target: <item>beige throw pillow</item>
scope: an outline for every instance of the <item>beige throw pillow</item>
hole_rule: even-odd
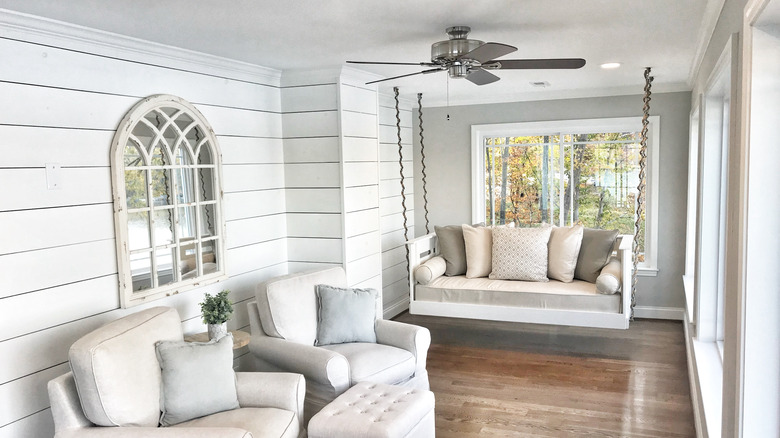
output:
[[[549,252],[548,259],[548,268],[547,277],[567,283],[572,282],[582,241],[583,231],[583,225],[575,225],[571,227],[556,227],[552,228],[548,247]]]
[[[488,227],[473,227],[463,223],[462,228],[465,245],[466,259],[466,278],[473,278],[486,277],[492,272],[492,229]]]
[[[517,280],[547,282],[548,250],[548,243],[552,227],[542,227],[540,228],[493,228],[492,269],[489,278],[494,279]]]

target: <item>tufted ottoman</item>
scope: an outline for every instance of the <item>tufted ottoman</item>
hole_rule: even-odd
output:
[[[434,394],[429,391],[375,383],[361,382],[352,387],[334,400],[313,417],[308,424],[308,438],[368,438],[373,437],[392,438],[411,437],[430,438],[435,436],[434,403]]]

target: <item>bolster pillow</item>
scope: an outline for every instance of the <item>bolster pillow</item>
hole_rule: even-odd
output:
[[[613,294],[621,290],[621,263],[618,258],[612,257],[606,265],[602,269],[596,281],[596,289],[601,294]]]
[[[446,260],[441,256],[436,256],[431,258],[416,268],[414,272],[414,278],[418,284],[426,285],[435,279],[444,274],[446,267]]]

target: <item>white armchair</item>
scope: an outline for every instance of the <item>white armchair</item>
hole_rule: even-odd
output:
[[[257,286],[256,299],[248,304],[252,336],[249,347],[259,369],[265,371],[284,371],[304,374],[307,390],[304,406],[304,425],[315,414],[339,395],[360,381],[398,385],[428,390],[429,386],[426,364],[427,351],[430,345],[430,334],[427,328],[382,319],[381,297],[376,298],[377,318],[375,323],[376,343],[357,342],[322,346],[314,346],[317,333],[317,304],[315,285],[322,284],[338,287],[346,287],[346,277],[343,268],[332,268],[324,270],[292,274],[272,279]]]
[[[168,437],[213,438],[283,437],[288,438],[304,437],[303,416],[303,400],[305,393],[305,380],[301,374],[241,372],[234,374],[239,408],[187,421],[172,427],[157,427],[160,416],[161,372],[155,353],[155,343],[159,340],[182,340],[181,322],[175,308],[155,307],[124,317],[94,331],[77,341],[71,349],[70,362],[72,371],[49,381],[48,389],[55,428],[55,438],[124,437],[143,438]]]

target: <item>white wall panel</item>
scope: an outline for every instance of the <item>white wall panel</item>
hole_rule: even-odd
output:
[[[381,252],[381,245],[378,231],[351,237],[346,239],[345,251],[346,255],[345,260],[349,262]]]
[[[341,263],[342,259],[342,239],[301,238],[292,238],[288,238],[289,258],[290,261],[305,262]]]
[[[349,162],[344,164],[344,173],[343,180],[345,188],[360,186],[375,185],[379,183],[377,172],[377,162]]]
[[[287,234],[287,228],[285,214],[274,214],[274,215],[254,217],[250,218],[231,221],[226,223],[226,247],[228,249],[246,245],[285,238]]]
[[[226,255],[228,275],[235,276],[258,269],[262,267],[284,263],[287,259],[287,248],[285,239],[279,239],[266,242],[229,249]]]
[[[287,211],[297,213],[339,213],[341,210],[341,194],[339,189],[335,188],[331,189],[290,189],[286,190],[287,196]]]
[[[46,170],[42,168],[20,168],[0,169],[0,187],[9,188],[13,186],[13,190],[0,190],[0,211],[41,208],[85,204],[112,202],[111,182],[109,168],[95,167],[93,168],[63,168],[59,170],[60,183],[58,189],[47,190]]]
[[[63,167],[83,166],[100,167],[106,167],[110,166],[109,153],[113,132],[101,130],[80,130],[53,128],[44,128],[29,126],[6,126],[0,125],[0,154],[3,158],[0,163],[0,167],[38,167],[42,168],[48,163],[56,163]]]
[[[226,193],[224,197],[225,202],[223,207],[227,221],[241,219],[263,215],[284,213],[286,211],[285,194],[284,189],[267,190],[246,192]]]
[[[285,165],[285,179],[286,187],[291,188],[332,188],[340,186],[341,171],[338,163],[297,163]]]
[[[219,135],[246,136],[259,137],[282,138],[282,124],[278,113],[271,112],[204,105],[195,104],[196,108],[201,112],[211,125],[215,133]]]
[[[379,144],[380,158],[381,162],[393,162],[398,163],[399,159],[398,148],[397,142],[389,143],[383,142]],[[402,152],[404,161],[413,161],[413,151],[411,143],[402,143]],[[426,162],[426,166],[430,163]]]
[[[226,193],[258,190],[277,189],[284,187],[284,164],[255,164],[239,165],[235,165],[223,165],[223,189]]]
[[[4,328],[0,334],[0,341],[56,326],[71,321],[87,317],[119,308],[119,299],[118,278],[116,274],[105,276],[9,297],[0,300],[0,314],[4,315]]]
[[[384,162],[380,163],[380,180],[395,179],[400,179],[401,173],[401,168],[398,162]],[[413,181],[413,161],[403,161],[403,174],[405,181]]]
[[[338,89],[336,84],[319,84],[315,85],[292,87],[285,87],[281,88],[282,111],[285,113],[315,111],[323,111],[327,110],[334,111],[338,109]]]
[[[54,436],[54,429],[53,418],[49,408],[33,415],[21,419],[15,422],[0,428],[0,438],[33,438]]]
[[[344,214],[346,236],[349,237],[374,231],[378,231],[380,226],[379,213],[378,207],[373,209],[363,210]]]
[[[377,114],[377,95],[375,90],[352,86],[350,85],[342,84],[340,88],[341,109],[345,111],[359,112],[369,114]]]
[[[352,162],[359,161],[372,162],[376,163],[378,159],[378,144],[375,138],[344,137],[342,140],[343,154],[343,158],[345,162]]]
[[[280,163],[284,162],[282,139],[272,138],[242,137],[228,136],[218,136],[217,140],[219,144],[222,154],[222,165],[241,164],[257,164]]]
[[[338,238],[342,238],[342,215],[338,214],[321,214],[299,213],[288,213],[287,218],[288,235],[291,237],[309,237]]]
[[[399,178],[391,179],[381,180],[379,186],[380,194],[380,198],[384,198],[399,197],[398,202],[401,201],[400,197],[401,191],[400,176]],[[414,193],[414,187],[415,183],[414,179],[408,179],[404,178],[404,193],[407,199],[413,199]]]
[[[339,144],[339,137],[316,137],[314,138],[297,138],[284,140],[284,158],[286,163],[300,163],[329,162],[336,163],[340,161]]]
[[[382,243],[382,248],[392,248],[404,246],[407,240],[404,237],[404,230],[399,230],[390,233],[386,233],[381,235]],[[410,241],[413,236],[413,230],[410,229],[408,234]]]
[[[404,217],[400,214],[391,214],[391,215],[380,216],[380,230],[383,234],[399,230],[403,230],[404,226]],[[410,231],[410,236],[413,232],[414,228],[414,209],[407,212],[406,224]]]
[[[110,239],[68,246],[4,255],[0,256],[0,298],[79,281],[117,273],[115,239]]]
[[[6,39],[0,39],[0,50],[6,62],[0,63],[0,76],[8,81],[82,90],[89,90],[135,96],[140,99],[149,95],[164,92],[182,97],[194,103],[204,103],[279,112],[280,108],[279,92],[275,86],[260,86],[256,84],[161,67],[107,57]]]
[[[377,138],[377,120],[375,115],[371,114],[360,113],[347,111],[343,111],[341,115],[342,131],[342,135],[354,137],[373,138]]]
[[[377,206],[379,197],[378,194],[378,185],[369,185],[371,186],[353,187],[344,188],[344,211],[348,212],[373,208]]]
[[[346,270],[348,284],[357,284],[365,281],[371,278],[377,277],[382,275],[381,266],[381,254],[374,254],[369,256],[346,263]]]
[[[302,262],[290,261],[288,264],[290,274],[291,273],[302,272],[306,271],[315,270],[325,269],[333,267],[342,267],[342,263],[329,263],[307,262]]]
[[[396,126],[380,125],[379,128],[379,139],[380,143],[391,143],[397,145],[398,141],[398,134]],[[412,129],[402,127],[401,132],[401,144],[412,144]]]
[[[382,258],[382,266],[392,266],[400,263],[405,262],[406,247],[405,246],[400,246],[389,249],[383,249]]]
[[[375,289],[381,293],[379,294],[383,294],[381,282],[381,276],[376,276],[365,280],[359,283],[353,284],[349,284],[350,287],[361,288],[371,288]]]
[[[386,267],[382,272],[383,276],[383,286],[386,287],[398,281],[402,280],[406,281],[408,275],[408,271],[406,265],[405,258],[403,262],[395,265]]]
[[[326,111],[299,113],[286,113],[282,115],[284,130],[284,138],[310,137],[331,137],[339,135],[338,122],[338,113],[335,111]]]
[[[26,417],[49,407],[49,400],[47,388],[48,381],[70,371],[70,367],[66,362],[35,374],[28,376],[0,385],[0,400],[4,401],[0,410],[0,426],[10,423],[19,418]]]
[[[63,246],[83,242],[110,239],[114,238],[113,212],[112,203],[81,206],[7,212],[0,212],[0,228],[3,234],[3,238],[0,242],[0,255],[57,246]]]
[[[379,106],[379,120],[381,125],[396,127],[396,112],[395,107]],[[413,121],[412,116],[413,112],[402,107],[399,112],[399,116],[401,120],[401,128],[410,128],[417,125],[420,122],[415,118]]]

